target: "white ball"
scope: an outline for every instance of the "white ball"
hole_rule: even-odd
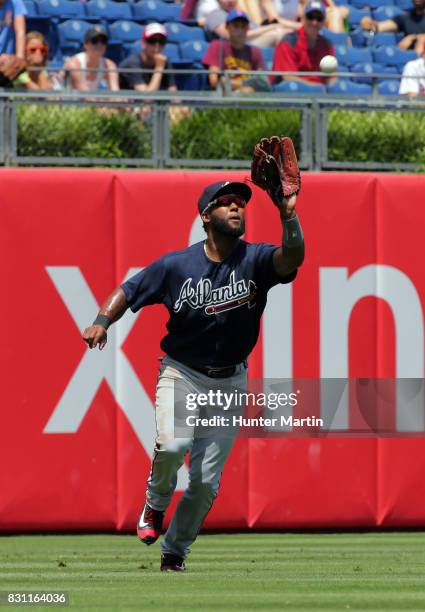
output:
[[[332,73],[336,71],[338,67],[338,63],[336,57],[335,57],[331,55],[326,55],[321,59],[320,64],[320,68],[322,72],[327,73]]]

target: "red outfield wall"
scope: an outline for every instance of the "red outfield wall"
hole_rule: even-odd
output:
[[[0,240],[3,295],[0,306],[3,325],[0,352],[2,378],[1,413],[0,526],[1,530],[132,529],[143,498],[154,434],[153,403],[159,352],[166,316],[164,307],[150,307],[135,316],[130,313],[111,332],[109,345],[102,353],[86,350],[79,332],[91,322],[102,299],[127,276],[167,251],[183,248],[200,237],[196,211],[197,196],[205,184],[221,179],[244,179],[247,173],[3,169],[0,173]],[[425,292],[423,245],[425,232],[424,177],[362,174],[304,174],[299,204],[307,245],[307,259],[293,287],[278,287],[271,292],[261,338],[250,360],[250,376],[287,377],[424,377],[423,311]],[[207,527],[259,528],[413,526],[425,525],[425,439],[239,439],[225,468],[220,494],[207,519]],[[257,188],[247,211],[247,240],[280,243],[280,224],[275,209]],[[402,406],[397,417],[400,429],[406,428],[406,414]],[[416,414],[415,429],[423,431],[423,416]],[[178,487],[184,486],[188,472],[183,470]]]

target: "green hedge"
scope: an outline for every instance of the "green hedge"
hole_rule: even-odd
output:
[[[129,112],[86,107],[43,106],[35,105],[21,105],[18,110],[18,154],[22,156],[61,156],[119,158],[142,158],[151,157],[151,126]],[[253,145],[261,137],[284,133],[292,138],[299,154],[300,140],[301,112],[294,110],[207,109],[193,111],[188,118],[184,118],[171,126],[171,156],[178,159],[250,159]],[[383,112],[343,111],[330,111],[328,133],[329,159],[339,161],[416,162],[421,170],[425,170],[425,113],[411,112],[405,113]]]
[[[130,113],[103,108],[84,107],[43,106],[34,104],[18,106],[18,156],[58,156],[113,158],[142,158],[151,156],[151,131],[137,118]]]

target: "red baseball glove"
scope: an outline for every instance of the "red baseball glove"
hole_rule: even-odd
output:
[[[251,179],[258,186],[267,192],[274,203],[279,206],[283,199],[299,192],[301,187],[301,179],[296,155],[292,141],[289,137],[283,137],[273,136],[269,139],[263,138],[255,145],[251,167]]]

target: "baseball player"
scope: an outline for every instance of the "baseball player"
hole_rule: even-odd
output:
[[[283,243],[281,247],[265,243],[249,243],[241,239],[245,229],[245,210],[253,192],[246,183],[222,181],[206,186],[199,199],[198,209],[207,235],[206,239],[183,250],[167,253],[118,287],[104,302],[93,324],[84,331],[83,336],[89,347],[103,349],[107,341],[107,329],[129,308],[134,312],[147,305],[163,303],[169,312],[168,332],[160,344],[165,355],[161,360],[155,400],[157,435],[151,470],[147,483],[146,500],[137,525],[138,537],[147,545],[154,543],[161,534],[163,518],[177,483],[177,472],[183,463],[186,454],[190,449],[189,484],[180,501],[162,542],[161,571],[184,571],[184,561],[217,494],[222,471],[234,440],[232,436],[190,437],[174,438],[174,401],[176,386],[184,393],[208,393],[209,389],[220,389],[224,392],[246,387],[247,370],[246,359],[256,344],[260,327],[260,319],[266,304],[268,290],[276,284],[293,282],[304,257],[304,242],[302,230],[295,209],[299,180],[295,154],[279,144],[280,171],[275,163],[273,170],[278,172],[278,186],[270,184],[268,169],[278,148],[276,142],[264,140],[252,172],[253,181],[268,191],[279,211],[283,232]],[[284,197],[284,165],[289,166],[296,183],[290,195]]]

